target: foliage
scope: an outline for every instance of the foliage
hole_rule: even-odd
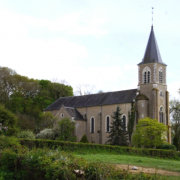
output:
[[[83,143],[89,143],[86,135],[84,134],[81,139],[80,142]]]
[[[128,127],[129,141],[129,142],[131,146],[131,142],[132,134],[134,130],[135,116],[134,102],[133,104],[132,102],[131,107],[131,112],[128,112],[128,121],[129,119],[128,123]]]
[[[11,149],[7,149],[3,151],[0,157],[0,172],[3,172],[5,174],[2,174],[4,179],[13,180],[17,180],[15,179],[22,180],[26,179],[29,180],[33,179],[36,180],[41,180],[48,179],[46,180],[67,179],[76,180],[77,176],[74,172],[74,170],[82,170],[84,173],[83,178],[85,179],[92,180],[96,179],[98,180],[103,179],[108,180],[112,179],[116,180],[120,179],[131,180],[137,179],[150,180],[162,179],[160,177],[147,175],[142,173],[133,176],[130,172],[117,169],[115,165],[111,165],[99,163],[88,162],[83,159],[79,159],[59,150],[40,149],[36,149],[29,151],[28,149],[20,148],[15,149],[17,150]]]
[[[43,112],[45,113],[41,113],[40,116],[40,120],[38,124],[38,127],[41,129],[49,128],[53,128],[53,127],[57,121],[59,119],[52,114],[53,113],[47,112]]]
[[[172,141],[175,146],[176,146],[177,150],[180,150],[180,101],[177,99],[173,99],[175,100],[171,100],[170,103],[170,117],[172,124],[171,128],[172,136],[173,141]]]
[[[17,138],[6,136],[0,135],[0,150],[7,148],[10,148],[20,146],[20,144]]]
[[[75,125],[74,121],[69,120],[69,118],[63,118],[62,120],[58,122],[58,124],[54,129],[55,136],[57,140],[64,141],[69,141],[74,142],[76,141],[76,137],[74,133],[75,129]]]
[[[22,130],[29,130],[27,129],[34,131],[36,128],[36,121],[35,117],[34,117],[30,115],[24,114],[19,113],[21,112],[17,112],[16,115],[18,117],[18,121],[17,126]]]
[[[112,117],[113,119],[113,120],[110,127],[110,131],[108,136],[108,140],[107,143],[113,145],[126,146],[128,145],[127,132],[125,129],[127,127],[124,127],[123,123],[122,114],[120,113],[120,109],[118,106],[115,112],[114,112]]]
[[[18,139],[19,138],[24,138],[31,139],[35,139],[35,134],[30,130],[25,130],[20,132],[17,134]]]
[[[37,80],[23,76],[19,75],[14,71],[6,67],[0,67],[0,101],[7,109],[16,114],[17,114],[19,119],[18,124],[19,127],[24,130],[27,129],[35,130],[38,123],[42,120],[40,115],[44,108],[48,107],[52,103],[56,100],[61,97],[69,96],[73,96],[73,90],[71,86],[61,83],[53,82],[46,80]]]
[[[17,128],[16,127],[18,119],[17,118],[14,114],[5,108],[3,107],[5,106],[0,105],[0,120],[1,126],[5,127],[7,128],[8,126],[8,130],[6,131],[6,135],[12,135],[16,133],[17,132]]]
[[[55,138],[54,132],[53,129],[43,129],[45,130],[41,130],[36,136],[37,139],[50,139],[54,140]]]
[[[158,145],[157,149],[163,149],[172,150],[176,150],[176,146],[169,144],[163,144],[159,146]]]
[[[166,142],[165,134],[167,131],[167,126],[163,125],[165,124],[160,123],[155,119],[151,119],[147,117],[143,119],[140,119],[137,125],[136,126],[136,130],[135,130],[132,138],[133,140],[133,144],[136,146],[142,146],[154,148],[154,147],[162,145],[165,141]]]
[[[31,149],[36,148],[43,148],[48,147],[52,149],[61,147],[62,150],[70,152],[77,152],[81,154],[82,153],[96,153],[100,152],[102,153],[121,154],[136,155],[142,156],[155,157],[164,158],[175,159],[179,159],[180,161],[180,152],[175,151],[171,150],[155,149],[141,148],[137,148],[118,146],[104,145],[88,143],[68,142],[60,141],[48,140],[38,139],[34,140],[26,139],[21,139],[20,141],[23,146],[25,145]]]

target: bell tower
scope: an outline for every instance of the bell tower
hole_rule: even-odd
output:
[[[162,123],[170,127],[169,118],[169,94],[167,90],[166,77],[166,68],[167,66],[162,60],[158,46],[155,36],[153,26],[151,26],[151,30],[144,56],[141,63],[138,64],[138,89],[137,93],[138,95],[136,101],[137,99],[137,105],[138,119],[141,119],[145,117],[149,117],[153,119],[157,119],[159,123]],[[170,135],[170,131],[168,134],[168,141],[169,143],[171,139]]]

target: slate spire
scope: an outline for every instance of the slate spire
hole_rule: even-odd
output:
[[[155,36],[153,28],[153,24],[151,27],[151,30],[149,38],[146,49],[144,56],[144,57],[141,63],[139,63],[139,65],[141,64],[156,63],[164,64],[165,65],[162,60],[159,50],[157,42]]]

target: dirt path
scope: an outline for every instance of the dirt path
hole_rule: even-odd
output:
[[[164,175],[179,176],[180,176],[180,173],[179,172],[175,172],[163,170],[152,168],[146,168],[138,166],[134,166],[128,165],[130,166],[122,164],[117,164],[117,167],[121,169],[128,170],[128,168],[130,172],[135,173],[143,172],[146,173],[155,174],[155,173]],[[139,169],[137,170],[132,170],[133,167],[137,167]]]

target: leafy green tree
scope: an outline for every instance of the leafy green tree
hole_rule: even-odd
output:
[[[18,121],[17,126],[22,130],[28,130],[35,131],[37,126],[36,123],[37,125],[36,121],[35,117],[34,117],[30,115],[24,114],[22,114],[18,112],[16,114],[17,118],[18,116]]]
[[[38,127],[41,129],[49,128],[53,128],[53,127],[57,121],[59,119],[51,113],[49,112],[45,112],[40,114],[40,119],[38,123]]]
[[[74,133],[75,129],[75,123],[68,118],[64,118],[60,121],[59,121],[57,126],[54,130],[55,136],[57,140],[66,141],[70,141],[75,142],[76,140],[75,131]]]
[[[107,143],[112,145],[127,146],[128,144],[128,134],[126,130],[125,129],[123,122],[122,114],[120,113],[120,109],[118,106],[115,112],[114,112],[112,117],[113,119],[112,124],[111,122],[110,130]]]
[[[151,119],[147,117],[143,119],[140,119],[137,125],[136,124],[136,129],[133,134],[132,138],[133,142],[134,145],[139,147],[143,146],[146,147],[153,148],[157,146],[159,146],[165,143],[166,142],[167,126],[161,123],[157,123],[159,122],[155,119]]]
[[[0,122],[2,127],[6,127],[8,128],[6,134],[7,135],[14,135],[17,131],[17,127],[16,127],[18,119],[13,113],[8,110],[3,107],[5,106],[0,105]]]
[[[40,115],[44,108],[48,107],[52,103],[56,100],[61,97],[69,96],[73,96],[73,90],[71,86],[62,83],[52,82],[48,80],[39,80],[31,79],[27,77],[19,75],[14,71],[6,67],[0,67],[0,103],[6,108],[15,114],[17,114],[19,118],[18,125],[21,129],[30,129],[34,131],[42,120]]]
[[[171,100],[170,103],[170,117],[172,125],[171,124],[171,129],[172,137],[173,141],[172,141],[175,146],[176,146],[177,150],[180,150],[180,101],[177,99],[173,99],[175,100]]]
[[[132,135],[134,128],[135,118],[135,114],[134,103],[132,103],[131,106],[131,112],[128,113],[128,119],[129,119],[128,124],[128,128],[129,140],[130,145],[132,140]]]

